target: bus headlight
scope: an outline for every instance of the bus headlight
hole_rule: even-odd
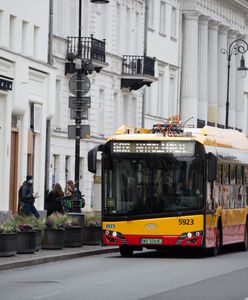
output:
[[[117,232],[113,232],[112,234],[115,238],[117,236]]]
[[[188,234],[187,232],[187,237],[190,238],[192,237],[192,233],[190,231]]]

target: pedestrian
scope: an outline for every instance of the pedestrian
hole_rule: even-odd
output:
[[[20,214],[28,216],[33,215],[37,218],[41,217],[40,216],[37,210],[34,205],[35,200],[38,196],[39,197],[38,193],[34,193],[33,190],[33,178],[31,175],[27,175],[26,177],[26,181],[24,181],[22,185],[20,195],[21,193],[21,203]]]
[[[56,183],[53,190],[50,192],[46,200],[46,202],[47,216],[48,216],[55,212],[62,213],[63,213],[63,207],[61,201],[63,200],[58,198],[62,198],[64,195],[64,193],[60,184],[58,183]]]
[[[74,184],[72,180],[68,180],[67,183],[66,189],[65,191],[65,195],[68,196],[73,196],[74,194]]]

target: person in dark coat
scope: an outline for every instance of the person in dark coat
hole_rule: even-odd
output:
[[[48,216],[55,212],[62,213],[63,213],[63,207],[61,202],[59,198],[63,197],[64,195],[64,193],[60,184],[58,183],[56,183],[53,190],[50,192],[47,198],[46,209],[47,207],[47,216]]]
[[[33,177],[29,175],[27,176],[26,177],[26,181],[24,181],[21,190],[21,203],[22,201],[21,210],[21,214],[28,216],[33,215],[37,218],[41,217],[40,216],[37,210],[34,205],[35,199],[38,196],[37,193],[33,193]]]

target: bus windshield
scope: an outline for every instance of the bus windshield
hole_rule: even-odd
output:
[[[170,156],[145,156],[139,157],[138,155],[131,157],[124,156],[120,157],[114,156],[110,159],[109,155],[105,160],[112,160],[111,163],[104,163],[103,196],[103,211],[105,215],[127,215],[164,214],[162,213],[198,210],[203,208],[203,160],[199,158],[193,158],[184,157],[177,158]]]

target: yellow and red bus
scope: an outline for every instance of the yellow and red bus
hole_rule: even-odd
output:
[[[186,129],[181,132],[176,130],[173,134],[163,131],[160,127],[156,130],[148,130],[127,128],[110,137],[106,143],[95,147],[88,154],[88,168],[90,172],[96,173],[96,166],[97,152],[102,151],[102,216],[103,244],[108,245],[119,245],[121,256],[131,256],[135,250],[139,251],[144,248],[155,249],[172,246],[180,246],[204,248],[214,255],[218,253],[222,246],[237,243],[245,251],[248,247],[248,220],[247,215],[248,193],[248,141],[244,134],[234,130],[206,126],[201,129]]]

